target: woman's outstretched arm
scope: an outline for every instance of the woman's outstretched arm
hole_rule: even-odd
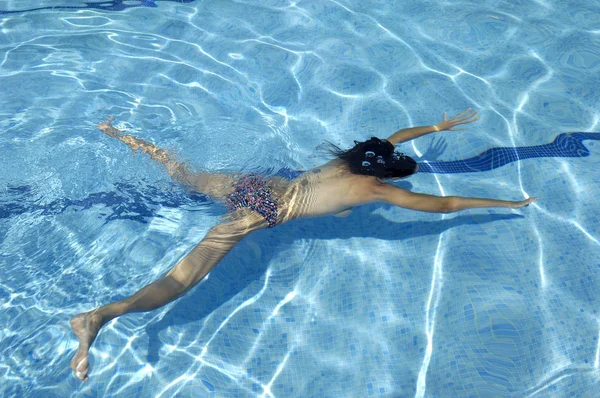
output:
[[[518,208],[524,207],[539,199],[534,197],[519,201],[510,201],[482,198],[473,198],[454,196],[438,196],[416,193],[403,189],[391,184],[384,183],[378,186],[374,195],[376,201],[386,202],[393,205],[418,211],[442,213],[449,213],[472,208],[487,208],[491,207]]]
[[[386,139],[394,145],[399,143],[408,141],[430,133],[448,130],[464,130],[462,129],[454,129],[455,126],[474,122],[480,118],[477,115],[477,111],[473,111],[469,114],[470,108],[458,115],[449,119],[446,119],[446,113],[444,113],[442,122],[436,125],[430,126],[425,126],[402,129],[396,132],[391,136]]]

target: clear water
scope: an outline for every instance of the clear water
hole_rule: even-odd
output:
[[[548,147],[560,133],[600,131],[600,4],[596,1],[340,1],[183,2],[145,1],[107,2],[97,9],[55,8],[80,2],[0,1],[0,396],[215,396],[340,397],[593,396],[598,389],[600,260],[597,199],[600,193],[598,135],[566,135]],[[349,217],[300,220],[246,237],[191,293],[157,311],[125,316],[106,325],[92,348],[90,383],[80,383],[67,366],[77,346],[67,321],[75,314],[127,296],[162,275],[212,228],[225,210],[202,195],[188,196],[171,182],[162,168],[93,128],[108,115],[114,115],[119,126],[176,153],[198,169],[225,170],[266,167],[283,174],[322,163],[314,148],[325,139],[347,146],[372,135],[385,136],[402,127],[440,122],[443,111],[455,114],[469,107],[477,108],[483,117],[464,131],[446,132],[404,145],[401,149],[422,162],[422,172],[398,185],[418,192],[509,199],[537,196],[542,200],[522,210],[480,209],[451,214],[419,213],[375,203],[355,210]]]

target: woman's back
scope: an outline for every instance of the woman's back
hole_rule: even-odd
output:
[[[307,171],[291,181],[278,178],[274,181],[273,191],[279,202],[279,222],[283,223],[294,219],[306,217],[314,217],[343,212],[355,206],[367,203],[373,200],[372,193],[375,187],[379,183],[375,177],[362,175],[351,174],[344,162],[335,159],[325,164]]]

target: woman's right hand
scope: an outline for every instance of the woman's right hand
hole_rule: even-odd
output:
[[[433,127],[437,130],[435,131],[452,130],[465,130],[463,129],[455,129],[454,127],[458,125],[466,124],[474,122],[478,120],[477,111],[472,111],[471,113],[467,114],[472,108],[468,108],[467,110],[462,113],[447,120],[447,114],[448,113],[444,112],[442,122],[441,122]],[[463,115],[468,114],[465,116]]]

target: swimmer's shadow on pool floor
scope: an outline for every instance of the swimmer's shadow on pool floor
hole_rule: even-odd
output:
[[[176,301],[174,305],[159,321],[150,323],[145,327],[149,340],[147,359],[150,364],[155,365],[160,359],[160,351],[164,344],[159,335],[171,326],[185,325],[196,322],[201,323],[204,318],[228,303],[238,294],[251,284],[259,282],[262,286],[271,256],[279,250],[285,250],[286,245],[294,245],[296,240],[307,239],[344,239],[360,237],[394,241],[430,235],[438,235],[450,229],[462,226],[479,225],[497,221],[505,221],[524,218],[521,214],[507,213],[458,215],[444,220],[424,221],[392,222],[378,214],[370,214],[379,209],[393,207],[388,205],[379,203],[358,207],[348,218],[327,217],[296,220],[273,229],[260,230],[247,237],[239,244],[213,269],[208,278]],[[212,328],[206,329],[198,343],[204,345],[219,326],[215,324]],[[297,267],[301,273],[303,259],[299,259]],[[265,250],[259,250],[258,259],[254,248],[257,245]],[[287,281],[290,286],[294,285],[296,280]],[[220,325],[223,320],[214,320]]]

